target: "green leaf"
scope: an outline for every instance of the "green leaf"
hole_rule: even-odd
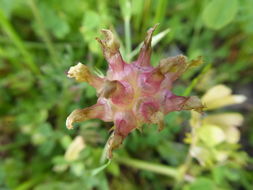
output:
[[[224,182],[225,176],[227,169],[225,166],[219,166],[212,169],[212,175],[214,180],[216,184],[222,184],[223,180]]]
[[[14,4],[11,0],[1,0],[0,2],[0,6],[5,15],[5,16],[9,18],[11,14]]]
[[[160,143],[160,144],[157,148],[158,151],[162,158],[167,161],[170,165],[175,166],[176,166],[183,162],[186,156],[186,150],[187,152],[186,146],[180,143],[177,143],[165,141],[166,142]]]
[[[101,19],[98,13],[94,11],[90,10],[89,10],[85,12],[84,15],[82,25],[83,26],[85,30],[91,30],[95,29],[100,25]],[[92,40],[94,40],[93,38]]]
[[[102,28],[103,28],[104,20],[103,21],[101,14],[100,16],[97,12],[90,10],[89,10],[85,12],[83,18],[81,30],[85,42],[88,43],[89,49],[94,53],[98,53],[101,51],[99,45],[95,39],[97,37],[99,33],[98,31]]]
[[[50,181],[52,182],[47,182],[39,184],[33,189],[38,190],[68,190],[83,189],[87,186],[85,184],[85,186],[78,181],[76,182],[68,182],[54,181]]]
[[[186,190],[212,190],[216,189],[214,184],[210,179],[201,177],[199,178],[198,178],[191,184],[185,188],[183,189]]]
[[[57,13],[54,9],[50,7],[46,4],[44,3],[40,3],[39,6],[40,12],[45,25],[48,30],[53,33],[53,35],[59,39],[63,39],[70,31],[70,27],[67,21],[66,20],[65,21],[63,17],[64,16],[60,17],[60,13]],[[63,16],[63,13],[62,14]]]
[[[38,68],[33,59],[33,55],[29,52],[24,44],[23,40],[21,38],[18,33],[14,28],[12,25],[12,24],[5,15],[6,13],[3,12],[1,8],[0,9],[0,25],[2,30],[7,34],[10,39],[15,45],[23,57],[23,59],[28,67],[36,74],[40,74],[39,68]]]
[[[109,166],[108,164],[107,171],[115,177],[119,177],[120,175],[120,169],[119,164],[115,162],[111,162],[111,163]]]
[[[91,175],[94,176],[101,172],[102,171],[108,166],[110,165],[111,161],[110,159],[107,163],[99,167],[94,169],[91,171]]]
[[[210,28],[218,30],[230,23],[234,18],[238,10],[238,0],[212,0],[205,8],[203,12],[202,18],[204,22],[205,25]]]

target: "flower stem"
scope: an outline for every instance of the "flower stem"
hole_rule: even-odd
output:
[[[126,51],[126,61],[128,62],[130,61],[131,45],[131,35],[130,22],[130,18],[128,17],[124,19],[124,23],[125,35]]]
[[[198,76],[192,80],[191,84],[187,87],[183,94],[183,96],[189,96],[189,95],[193,89],[197,84],[203,75],[211,68],[212,64],[210,64],[210,63],[206,65],[202,70]]]
[[[2,10],[0,8],[0,25],[11,40],[20,52],[24,59],[24,61],[29,69],[36,74],[41,74],[39,68],[34,61],[33,58],[32,54],[28,51],[22,40],[15,30],[11,24],[5,16]],[[18,67],[20,67],[19,64]]]
[[[29,4],[34,15],[36,21],[37,21],[41,34],[41,36],[46,45],[49,52],[51,56],[52,61],[57,68],[59,64],[58,54],[57,56],[57,54],[54,47],[49,35],[47,31],[42,18],[38,8],[36,4],[36,0],[29,0]]]
[[[177,169],[172,167],[167,166],[159,164],[156,164],[139,160],[135,159],[127,158],[123,157],[119,157],[121,158],[115,156],[115,158],[114,158],[116,162],[132,167],[140,169],[149,171],[160,174],[164,175],[177,179],[179,174]]]

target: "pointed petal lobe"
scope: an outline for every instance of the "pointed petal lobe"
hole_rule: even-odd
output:
[[[150,66],[150,61],[152,50],[151,43],[152,39],[152,35],[156,28],[157,28],[158,24],[157,23],[154,27],[149,29],[148,31],[142,47],[140,51],[140,53],[138,59],[136,63],[137,64],[140,66]]]
[[[73,129],[73,123],[78,122],[87,121],[85,120],[93,119],[97,118],[106,121],[111,121],[111,117],[112,117],[110,112],[111,112],[107,105],[102,103],[98,103],[90,107],[82,109],[77,109],[72,112],[68,117],[66,121],[66,125],[68,129]]]
[[[170,94],[170,95],[166,97],[165,102],[165,113],[168,113],[173,111],[188,110],[194,110],[198,112],[202,112],[203,107],[204,107],[201,102],[199,98],[195,96],[187,97],[181,96],[177,96],[171,93]]]
[[[177,55],[179,56],[170,57],[163,59],[160,61],[159,66],[158,66],[161,73],[167,75],[165,74],[169,75],[170,80],[173,81],[177,79],[179,77],[185,72],[188,67],[188,64],[185,56],[181,55]]]
[[[79,82],[85,82],[89,83],[89,84],[97,89],[99,89],[103,84],[103,78],[101,78],[91,74],[91,73],[86,65],[79,63],[77,65],[70,67],[69,72],[68,70],[67,76],[70,78],[74,78]]]
[[[125,63],[122,58],[121,53],[120,55],[119,49],[120,45],[114,34],[109,30],[104,29],[100,31],[104,34],[105,38],[106,39],[102,39],[96,38],[99,43],[101,44],[103,51],[103,53],[106,59],[109,64],[109,69],[110,69],[114,72],[118,72],[123,71]]]
[[[107,153],[108,158],[111,158],[112,156],[112,152],[114,149],[119,147],[122,143],[124,139],[133,129],[137,128],[137,121],[132,111],[127,111],[129,112],[120,112],[116,113],[114,120],[115,125],[115,129],[108,142]]]

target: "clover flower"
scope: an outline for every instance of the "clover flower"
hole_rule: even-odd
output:
[[[197,159],[201,165],[206,166],[212,166],[215,162],[222,163],[228,160],[238,160],[242,163],[244,163],[245,159],[242,152],[239,152],[238,147],[238,143],[240,139],[240,132],[238,128],[243,122],[244,118],[240,113],[230,112],[208,113],[209,110],[214,110],[226,106],[243,103],[247,98],[243,95],[236,95],[232,94],[232,90],[228,87],[224,85],[220,84],[211,88],[205,93],[201,99],[205,107],[206,114],[202,115],[192,110],[192,116],[190,122],[192,129],[192,134],[188,133],[185,142],[191,144],[190,153],[192,157]],[[227,144],[227,146],[222,146],[222,144]],[[235,154],[236,150],[238,152]]]
[[[86,82],[93,86],[97,92],[98,99],[96,104],[87,108],[74,110],[68,117],[66,121],[67,128],[72,129],[75,122],[79,122],[91,119],[98,118],[106,122],[114,122],[113,132],[107,143],[107,157],[112,158],[112,150],[118,147],[130,132],[137,128],[138,130],[145,123],[150,123],[157,124],[160,131],[164,126],[164,116],[172,111],[189,110],[193,109],[197,111],[201,111],[203,107],[200,100],[195,96],[187,97],[174,95],[171,91],[172,86],[175,80],[190,67],[198,64],[201,60],[187,61],[186,57],[182,55],[166,58],[161,60],[157,67],[152,67],[150,63],[151,54],[152,50],[151,45],[152,35],[157,25],[156,24],[153,28],[149,29],[139,54],[137,60],[129,64],[124,61],[119,50],[120,45],[118,41],[110,30],[101,30],[105,37],[104,39],[97,39],[102,47],[103,53],[109,65],[107,73],[105,77],[101,77],[93,75],[86,66],[80,63],[70,68],[68,72],[68,77],[73,78],[80,82]]]

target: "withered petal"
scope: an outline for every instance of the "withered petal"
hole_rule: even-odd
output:
[[[77,65],[70,67],[69,71],[67,72],[67,76],[70,78],[74,78],[79,82],[86,82],[90,84],[90,85],[94,87],[98,90],[103,85],[103,81],[104,79],[94,75],[90,72],[87,66],[81,63],[78,63]]]
[[[105,104],[98,103],[94,105],[93,106],[82,109],[77,109],[72,112],[67,118],[66,123],[67,128],[69,129],[73,129],[73,123],[85,121],[90,119],[94,119],[97,118],[106,121],[110,121],[112,118],[110,111],[106,106]]]
[[[140,66],[150,66],[150,61],[152,50],[151,43],[152,39],[152,35],[156,28],[157,28],[158,24],[156,24],[156,25],[148,30],[143,44],[141,48],[139,56],[136,62],[135,63]]]
[[[115,72],[123,71],[125,62],[124,62],[120,53],[119,50],[120,45],[119,42],[114,35],[114,34],[109,30],[104,29],[100,31],[104,34],[105,38],[103,39],[96,38],[96,39],[101,45],[103,52],[104,55],[106,59],[109,64],[109,68],[113,70]]]
[[[158,67],[161,73],[165,75],[168,74],[170,75],[170,79],[173,81],[175,80],[185,72],[187,68],[188,63],[187,62],[187,58],[183,55],[177,55],[179,56],[170,57],[160,60],[159,65]]]
[[[120,135],[116,134],[113,132],[109,138],[107,143],[106,152],[107,158],[110,159],[113,157],[113,153],[112,153],[114,149],[118,148],[122,143],[124,138]]]
[[[159,64],[158,69],[162,74],[169,76],[170,80],[173,81],[174,81],[179,77],[187,70],[192,67],[198,66],[199,65],[203,63],[202,57],[199,57],[196,59],[188,61],[186,56],[182,55],[177,55],[177,56],[165,58],[165,59],[160,60]]]
[[[167,98],[165,101],[165,112],[168,113],[173,111],[188,110],[194,110],[198,112],[202,112],[202,111],[204,107],[199,98],[195,96],[188,97],[172,95],[172,96]]]
[[[108,158],[112,158],[112,151],[117,148],[121,145],[123,141],[126,137],[133,129],[137,128],[137,121],[132,111],[129,111],[125,112],[120,112],[116,113],[114,119],[115,127],[114,131],[110,137],[107,144],[107,156]]]

